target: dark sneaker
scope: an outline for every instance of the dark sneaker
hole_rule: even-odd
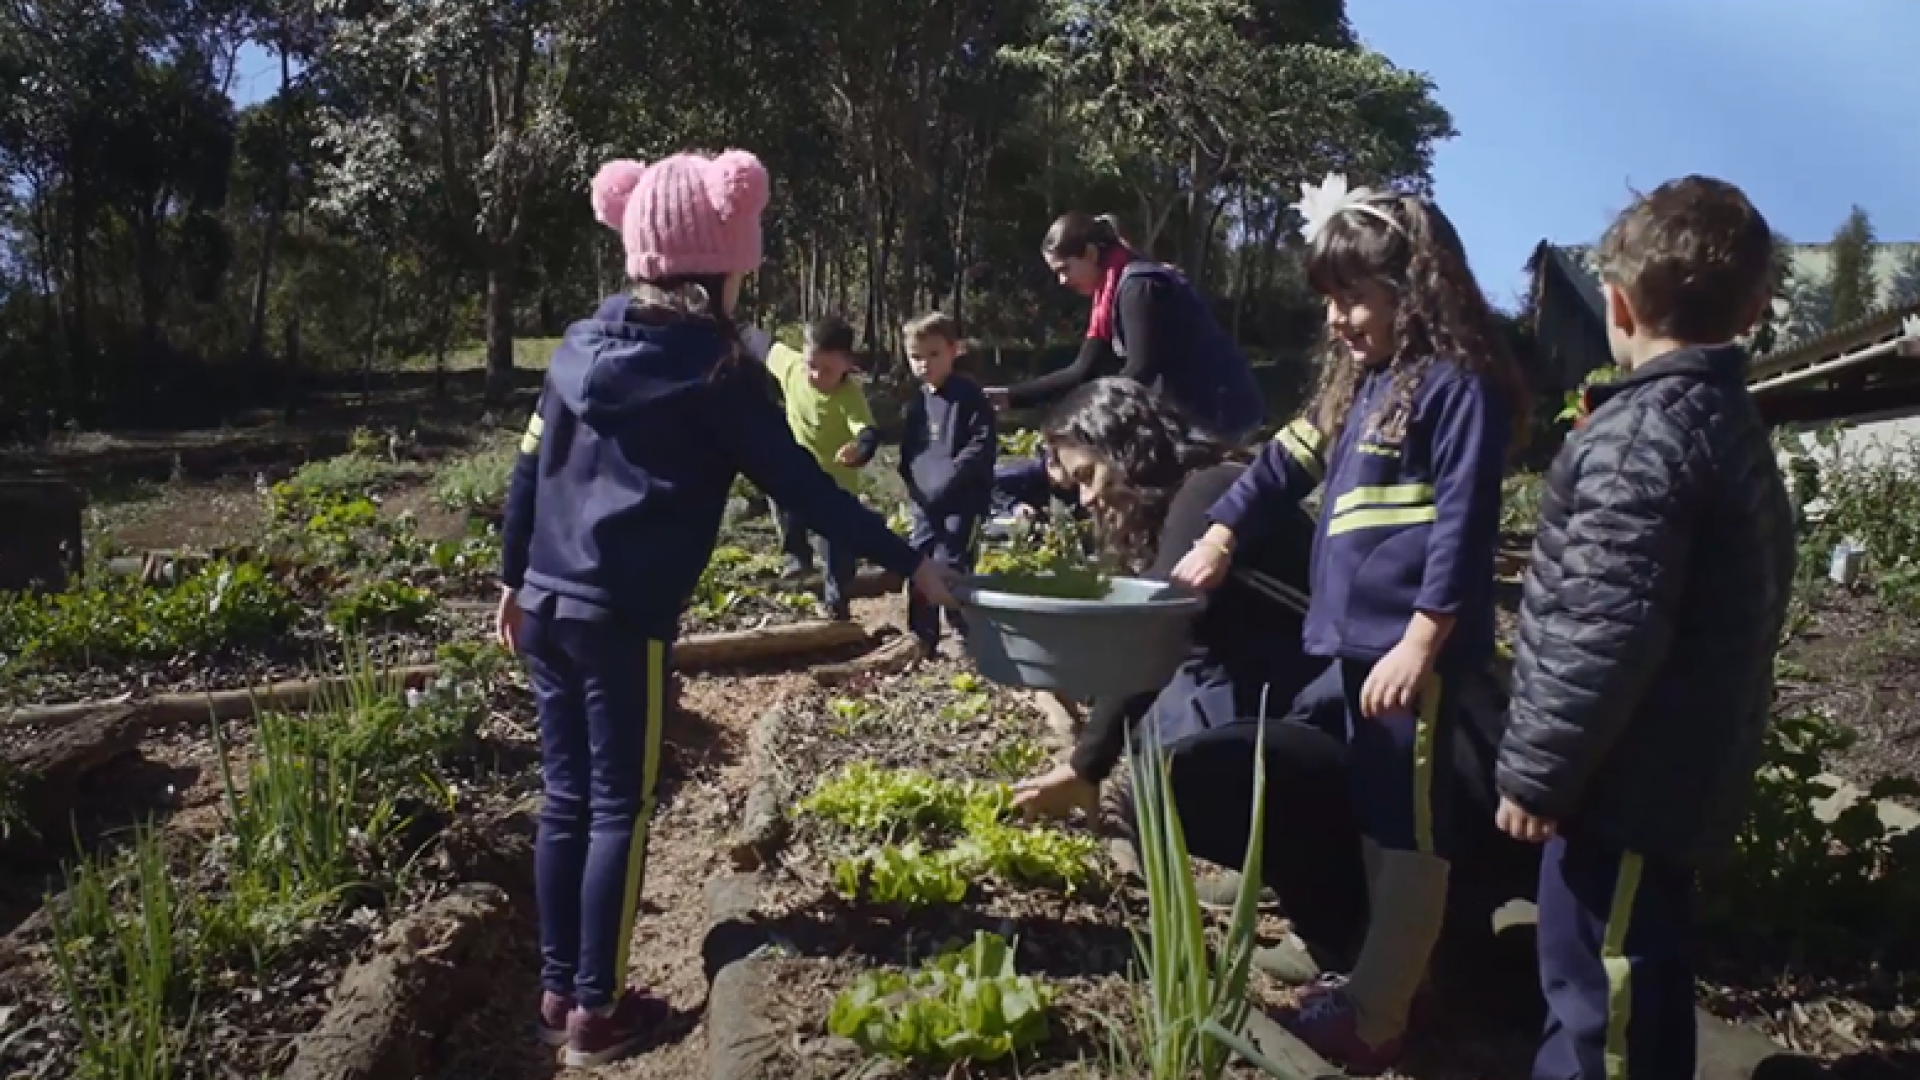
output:
[[[1375,1076],[1389,1069],[1399,1057],[1404,1044],[1404,1032],[1376,1046],[1361,1039],[1358,1029],[1358,1014],[1341,981],[1329,979],[1302,993],[1292,1009],[1282,1011],[1276,1018],[1285,1028],[1323,1058],[1355,1076]]]
[[[659,1028],[670,1013],[664,1000],[644,992],[631,990],[622,995],[611,1014],[599,1015],[576,1007],[568,1017],[565,1063],[570,1068],[594,1067],[617,1060],[631,1053]]]
[[[567,1045],[569,1015],[575,1006],[572,996],[546,991],[542,995],[536,1026],[536,1035],[542,1044],[556,1048]]]

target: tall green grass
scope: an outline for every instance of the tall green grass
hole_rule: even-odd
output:
[[[187,1049],[194,995],[191,964],[183,952],[183,932],[192,919],[192,901],[176,885],[158,832],[142,826],[123,855],[84,859],[68,871],[64,898],[48,903],[53,938],[52,959],[80,1039],[75,1071],[86,1080],[170,1080],[179,1073]]]
[[[1240,883],[1224,940],[1210,950],[1185,836],[1174,801],[1167,755],[1155,735],[1134,756],[1131,774],[1142,868],[1148,891],[1148,930],[1134,933],[1137,960],[1147,979],[1135,1002],[1131,1039],[1117,1032],[1111,1053],[1122,1074],[1157,1080],[1218,1080],[1233,1056],[1239,1056],[1269,1076],[1289,1080],[1306,1079],[1265,1057],[1242,1035],[1250,1012],[1247,991],[1255,940],[1264,837],[1266,783],[1263,730],[1256,742],[1250,830]]]

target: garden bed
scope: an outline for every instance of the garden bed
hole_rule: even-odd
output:
[[[92,850],[47,881],[54,899],[8,934],[0,951],[0,1007],[10,1036],[0,1048],[0,1075],[57,1077],[86,1072],[113,1077],[278,1076],[294,1058],[300,1037],[320,1023],[341,976],[353,963],[392,949],[377,942],[397,921],[426,907],[460,883],[493,876],[505,895],[529,893],[530,867],[521,807],[537,789],[537,744],[515,717],[529,711],[502,655],[474,654],[469,666],[412,695],[371,667],[354,669],[351,687],[300,718],[275,715],[150,732],[137,755],[114,762],[93,779],[89,806],[75,833]],[[460,979],[485,978],[470,965]]]
[[[752,933],[769,946],[749,971],[754,1018],[723,1018],[717,998],[707,1037],[715,1055],[732,1054],[729,1024],[767,1029],[747,1040],[761,1049],[734,1077],[947,1076],[950,1060],[879,1061],[828,1024],[837,999],[863,979],[903,977],[944,948],[969,946],[983,933],[1009,946],[1016,973],[1031,976],[1051,999],[1044,1031],[1014,1054],[967,1066],[971,1076],[1037,1076],[1078,1065],[1083,1076],[1128,1075],[1097,1064],[1139,1049],[1128,1045],[1141,988],[1126,977],[1135,959],[1131,926],[1141,926],[1147,907],[1144,890],[1110,861],[1107,841],[1081,825],[1033,830],[979,808],[1005,804],[1005,783],[1039,772],[1051,759],[1049,722],[1028,696],[984,683],[962,665],[933,661],[905,674],[858,677],[830,690],[800,690],[755,727],[755,777],[756,792],[771,783],[788,807],[791,827],[753,897]],[[1283,1003],[1289,993],[1256,977],[1254,999],[1265,1006]],[[849,821],[883,822],[894,807],[925,803],[889,828],[850,826]]]

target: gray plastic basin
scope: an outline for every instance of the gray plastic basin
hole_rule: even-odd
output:
[[[1191,625],[1204,606],[1204,599],[1165,582],[1123,577],[1113,579],[1108,596],[1095,600],[1044,597],[997,590],[998,577],[987,575],[968,578],[959,592],[967,623],[966,646],[982,676],[1000,684],[1053,691],[1075,698],[1134,694],[1161,689],[1189,650]]]

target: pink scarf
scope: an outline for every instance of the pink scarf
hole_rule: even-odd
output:
[[[1095,293],[1087,335],[1088,339],[1112,340],[1119,283],[1127,267],[1138,257],[1124,245],[1115,245],[1108,250],[1102,264],[1103,278]]]

